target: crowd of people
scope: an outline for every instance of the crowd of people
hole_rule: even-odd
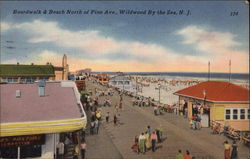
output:
[[[155,152],[157,143],[161,143],[163,140],[163,129],[161,125],[154,130],[152,130],[150,126],[147,126],[147,127],[146,131],[141,133],[140,135],[136,136],[135,137],[134,143],[131,148],[134,152],[145,154],[148,151],[153,150],[151,151]]]

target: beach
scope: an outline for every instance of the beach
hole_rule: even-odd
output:
[[[137,75],[133,75],[132,77],[131,75],[132,82],[133,87],[138,88],[136,92],[136,89],[133,89],[133,93],[137,93],[137,95],[143,96],[146,97],[150,97],[157,101],[159,101],[159,95],[160,97],[160,102],[164,104],[167,104],[172,105],[178,103],[178,96],[173,94],[177,91],[191,86],[208,80],[208,78],[206,77],[191,77],[175,76],[157,75],[153,76],[151,75],[147,76]],[[235,79],[231,80],[231,82],[237,85],[244,86],[242,87],[249,88],[249,81],[245,79]],[[214,81],[229,81],[229,79],[223,78],[212,78],[209,80]],[[159,88],[159,83],[160,85],[160,91]]]

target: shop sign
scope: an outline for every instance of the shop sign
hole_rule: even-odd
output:
[[[29,135],[25,136],[18,136],[4,137],[0,137],[0,147],[13,147],[29,145],[41,145],[45,144],[45,135]]]

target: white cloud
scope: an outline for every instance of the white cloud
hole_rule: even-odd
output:
[[[221,33],[223,32],[209,31],[192,25],[184,28],[178,31],[177,34],[182,35],[184,38],[183,44],[194,44],[196,45],[198,50],[211,53],[218,52],[215,50],[223,50],[228,49],[235,46],[239,46],[241,44],[234,40],[235,35],[232,34],[228,32]]]
[[[177,30],[177,34],[183,36],[184,38],[183,43],[186,44],[192,44],[197,50],[202,52],[208,55],[209,58],[207,60],[211,61],[211,65],[212,64],[215,72],[224,72],[228,71],[228,62],[230,59],[234,63],[233,68],[236,72],[249,72],[249,56],[247,51],[237,51],[233,48],[240,45],[240,43],[236,41],[235,40],[236,35],[233,34],[229,32],[223,32],[211,31],[195,26],[191,25],[193,26],[188,26],[178,31]]]
[[[116,53],[122,53],[134,56],[142,56],[150,58],[154,56],[165,56],[163,57],[176,56],[165,48],[159,45],[151,43],[147,44],[136,41],[118,41],[111,37],[107,36],[103,36],[99,31],[95,30],[71,31],[61,28],[57,22],[48,22],[37,20],[31,22],[27,22],[19,24],[12,24],[12,28],[20,29],[24,30],[29,33],[32,37],[27,41],[31,43],[50,42],[57,44],[59,46],[75,48],[82,50],[83,52],[91,54],[93,56],[98,56],[103,54]]]
[[[30,35],[28,42],[33,43],[50,42],[57,45],[59,47],[67,47],[80,50],[87,55],[95,57],[94,64],[92,60],[85,59],[81,59],[74,57],[69,57],[71,62],[72,70],[77,69],[80,67],[84,66],[99,70],[112,70],[117,69],[118,72],[120,70],[135,71],[197,71],[201,72],[207,70],[207,62],[210,61],[216,65],[214,66],[221,69],[213,70],[217,72],[224,72],[221,62],[224,60],[223,57],[228,55],[233,56],[240,55],[234,63],[237,65],[237,71],[244,72],[248,69],[239,66],[248,66],[248,57],[246,53],[241,51],[237,52],[232,49],[233,47],[241,45],[233,39],[236,36],[228,32],[209,31],[195,26],[189,26],[177,31],[177,34],[184,37],[183,44],[191,44],[198,50],[208,55],[208,56],[202,56],[205,54],[194,56],[178,53],[164,46],[153,43],[144,43],[137,41],[133,41],[117,40],[110,36],[104,36],[99,30],[89,30],[73,31],[62,28],[59,23],[49,21],[33,20],[35,21],[16,24],[10,24],[3,21],[0,25],[5,29],[1,29],[2,32],[11,29],[19,29]],[[35,63],[40,61],[43,65],[47,62],[51,62],[56,65],[60,65],[61,61],[60,59],[58,64],[56,61],[61,58],[62,54],[46,50],[44,50],[29,60]],[[134,58],[129,60],[121,59],[117,60],[111,59],[99,59],[98,57],[106,54],[120,54],[127,55]],[[142,59],[154,59],[150,61],[143,61]],[[209,55],[213,59],[208,59]]]
[[[11,25],[13,24],[6,22],[1,22],[0,25],[1,28],[1,32],[3,32],[7,31],[12,28]]]

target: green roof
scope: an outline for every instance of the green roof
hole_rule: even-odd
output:
[[[3,77],[17,77],[24,76],[28,77],[33,76],[35,77],[40,76],[55,76],[54,69],[52,65],[30,65],[12,64],[0,64],[0,76]]]

